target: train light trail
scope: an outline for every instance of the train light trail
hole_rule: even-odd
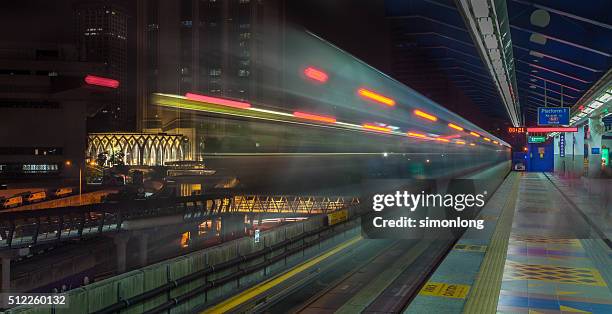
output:
[[[407,135],[413,137],[423,138],[427,138],[427,136],[423,134],[412,132],[408,132]]]
[[[479,134],[474,132],[470,132],[470,135],[477,137],[481,137],[480,136]]]
[[[476,144],[472,143],[468,144],[471,146],[476,146]]]
[[[446,143],[450,142],[450,140],[445,138],[436,138],[437,141],[446,142],[448,142]]]
[[[191,93],[185,93],[185,97],[190,100],[209,103],[219,105],[225,106],[242,109],[247,109],[251,107],[249,103],[213,97],[207,96]]]
[[[303,73],[309,78],[318,82],[323,83],[327,82],[327,81],[329,77],[326,73],[322,71],[312,67],[309,67],[305,69]]]
[[[120,83],[118,80],[91,75],[87,75],[84,80],[87,84],[92,85],[100,86],[103,87],[107,87],[115,89],[119,87]]]
[[[488,138],[484,137],[483,139],[486,141],[490,141],[488,142],[492,141]]]
[[[381,132],[385,132],[386,133],[391,132],[391,129],[386,127],[383,127],[372,124],[367,123],[362,125],[362,127],[365,129]]]
[[[494,144],[499,144],[499,142],[497,141],[493,141]]]
[[[295,112],[292,114],[296,117],[304,119],[322,122],[329,123],[334,123],[336,122],[336,118],[328,116],[317,115],[308,113],[300,112]]]
[[[434,122],[438,120],[438,118],[437,117],[430,114],[424,112],[420,110],[416,109],[415,111],[414,109],[414,114],[418,116]]]
[[[366,98],[377,102],[388,106],[395,106],[396,102],[392,99],[379,94],[369,90],[362,88],[358,89],[358,94]]]
[[[464,141],[456,141],[455,143],[457,144],[464,145],[467,143]]]
[[[446,136],[443,138],[450,139],[459,138],[462,136],[459,134],[454,134],[452,135]]]
[[[452,123],[449,123],[448,126],[456,130],[462,131],[465,129],[461,127]]]

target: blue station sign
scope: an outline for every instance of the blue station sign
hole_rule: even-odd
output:
[[[570,108],[568,107],[538,107],[538,125],[569,125]]]

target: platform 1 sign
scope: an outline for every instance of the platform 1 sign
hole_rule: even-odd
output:
[[[570,114],[569,109],[571,108],[565,107],[538,107],[538,125],[569,125],[569,118]]]

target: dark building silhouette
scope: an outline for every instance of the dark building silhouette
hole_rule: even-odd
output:
[[[122,83],[116,92],[116,97],[99,112],[91,121],[90,129],[98,131],[108,131],[129,130],[134,128],[133,123],[130,118],[135,115],[135,106],[128,103],[128,43],[128,13],[125,7],[105,1],[94,1],[90,2],[77,2],[74,7],[74,15],[76,42],[80,61],[101,63],[105,66],[101,73],[94,73],[118,80]]]

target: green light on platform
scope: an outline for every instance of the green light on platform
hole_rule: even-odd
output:
[[[544,136],[529,136],[528,138],[528,142],[531,143],[542,143],[546,141],[546,137]]]

